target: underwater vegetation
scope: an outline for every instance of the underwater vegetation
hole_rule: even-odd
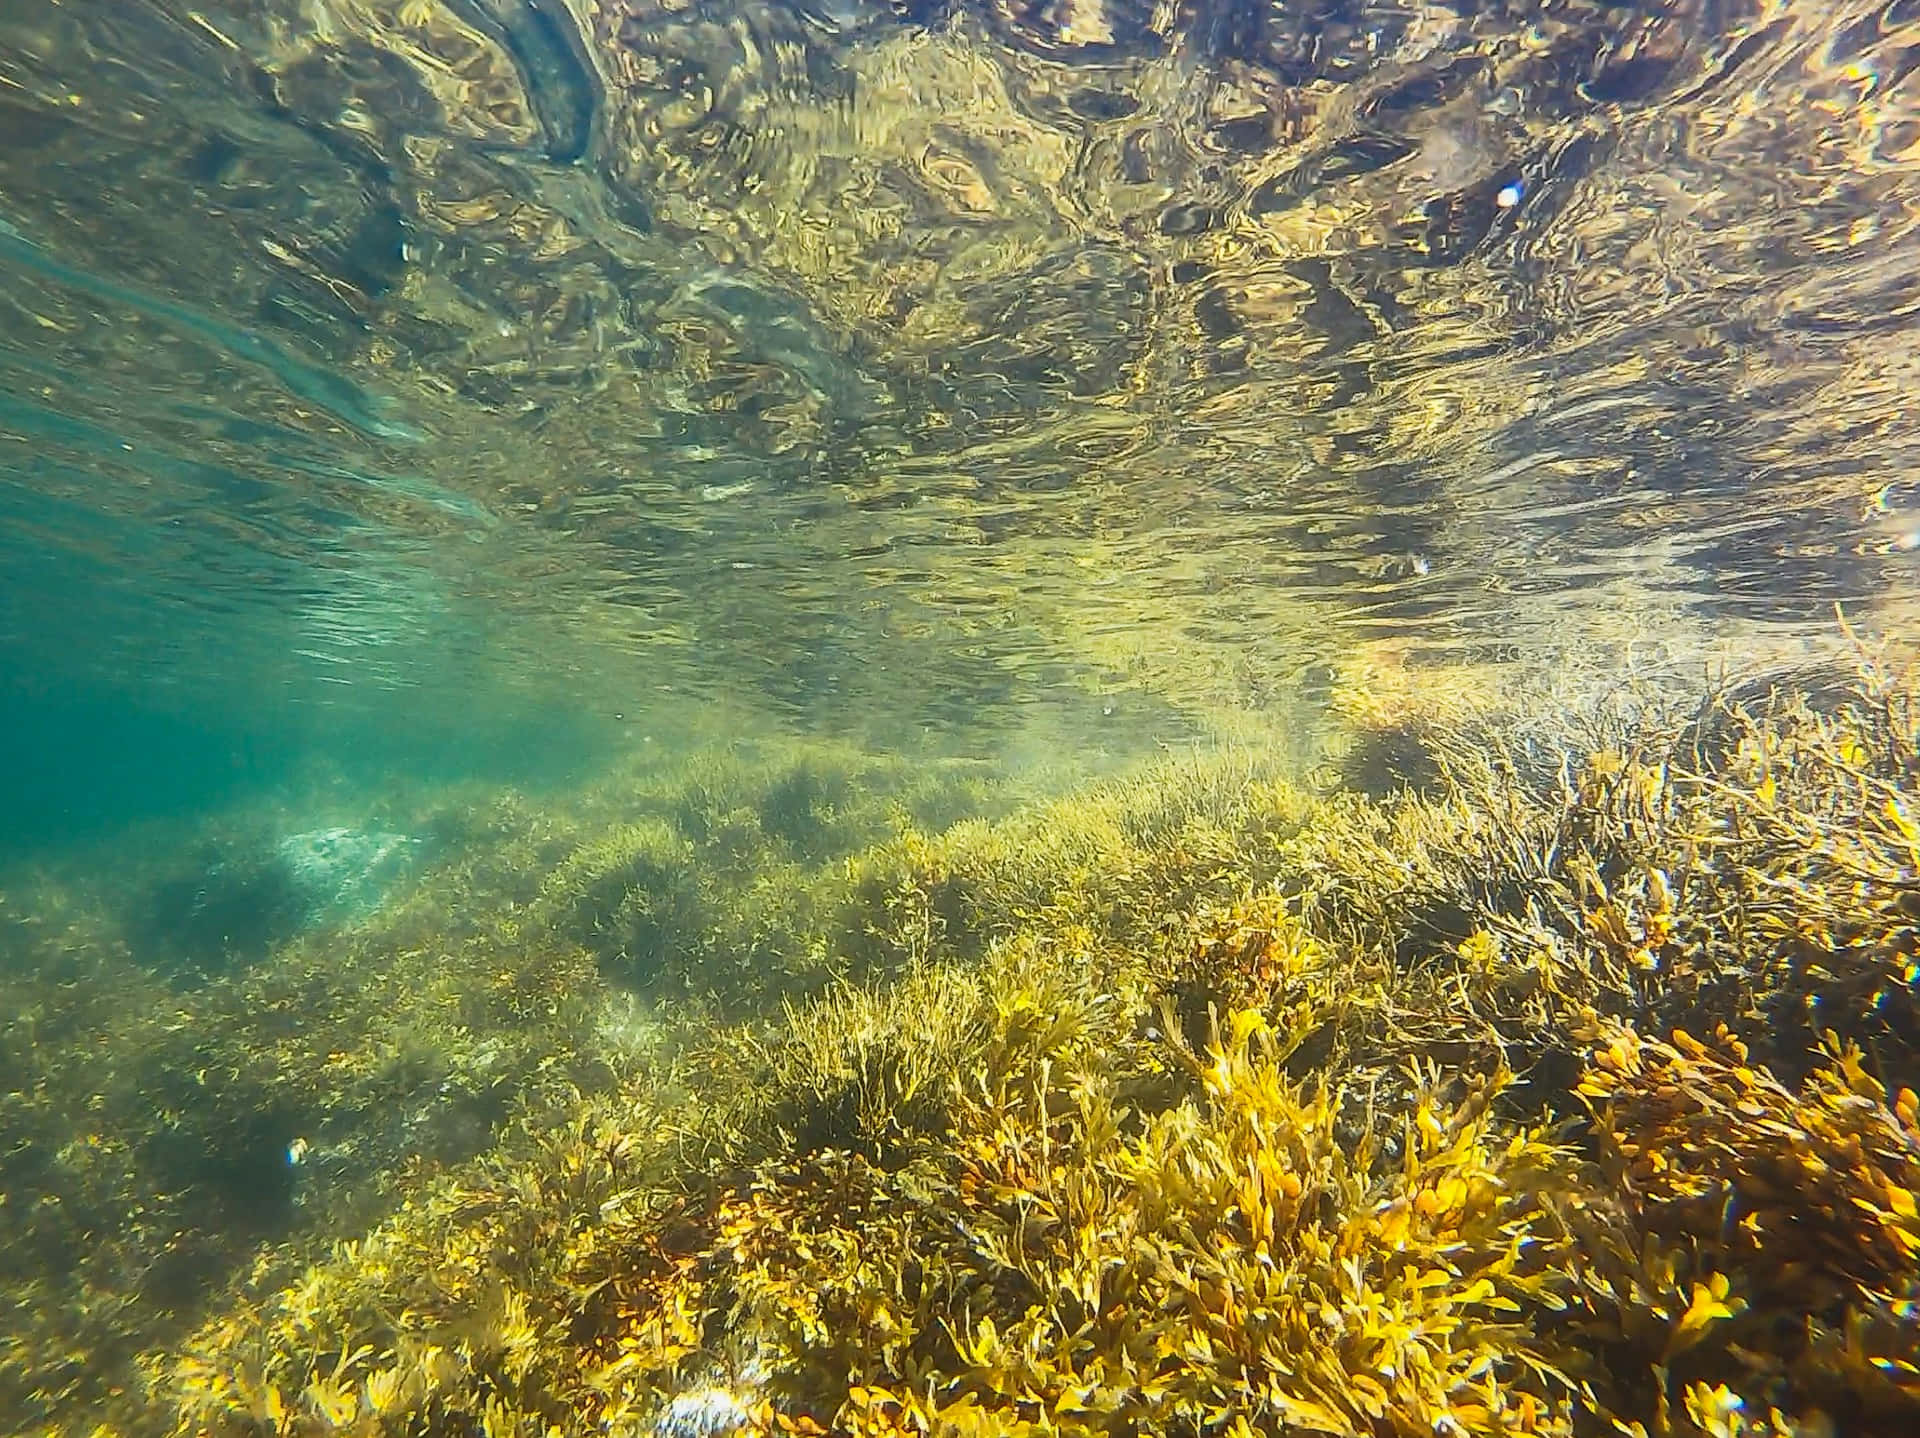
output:
[[[8,1404],[40,1427],[187,1434],[1540,1434],[1749,1435],[1908,1432],[1920,1421],[1920,1028],[1920,722],[1912,680],[1871,663],[1724,686],[1700,700],[1638,694],[1557,719],[1468,704],[1417,725],[1385,696],[1349,696],[1350,749],[1420,750],[1422,783],[1378,795],[1304,786],[1241,747],[1177,758],[1017,807],[977,769],[897,764],[803,744],[653,760],[551,804],[499,797],[394,819],[441,855],[360,927],[294,941],[250,969],[170,991],[168,1021],[109,1033],[111,1051],[148,1065],[217,1056],[239,1111],[305,1145],[282,1223],[200,1227],[172,1172],[144,1160],[138,1106],[58,1055],[102,1050],[85,1023],[32,1047],[44,1072],[8,1099],[9,1173],[8,1223],[34,1213],[33,1247],[9,1242]],[[63,1287],[32,1255],[96,1252],[109,1215],[132,1195],[163,1219],[120,1240],[120,1264],[196,1239],[216,1256],[162,1299],[97,1264]],[[126,1153],[87,1177],[59,1123],[83,1109]],[[54,901],[52,891],[10,897],[11,943]],[[448,1087],[489,1097],[462,1117],[421,1102]],[[109,943],[70,916],[68,952]],[[295,973],[311,1018],[287,1024]]]
[[[1307,792],[1237,755],[1176,762],[1002,817],[901,834],[845,856],[863,957],[775,1010],[721,1009],[568,1110],[511,1123],[488,1153],[423,1180],[384,1219],[287,1282],[250,1287],[145,1371],[178,1433],[1719,1434],[1906,1432],[1920,1417],[1920,1123],[1912,1011],[1920,856],[1913,687],[1865,670],[1843,688],[1752,684],[1684,711],[1641,704],[1591,718],[1585,745],[1550,756],[1503,748],[1491,720],[1428,735],[1434,782],[1381,799]]]
[[[177,1333],[227,1281],[294,1271],[329,1240],[371,1224],[428,1173],[486,1150],[502,1125],[604,1086],[659,1037],[652,996],[674,994],[693,1012],[739,982],[724,969],[696,996],[697,962],[729,945],[740,966],[792,964],[791,992],[829,981],[831,966],[808,923],[854,904],[837,852],[919,821],[937,825],[999,803],[980,767],[877,759],[832,747],[741,744],[704,756],[639,757],[590,788],[540,801],[488,790],[422,792],[366,825],[309,827],[298,812],[228,816],[186,842],[162,826],[57,867],[9,874],[0,886],[0,1430],[106,1418],[134,1400],[133,1355]],[[614,931],[620,912],[664,911],[671,896],[658,872],[635,867],[628,828],[670,832],[700,864],[647,966]],[[608,853],[628,866],[609,877]]]

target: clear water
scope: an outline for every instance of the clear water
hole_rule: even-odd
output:
[[[148,843],[255,805],[313,833],[433,785],[562,786],[648,744],[786,732],[843,738],[876,751],[1068,765],[1179,742],[1238,709],[1309,727],[1334,679],[1368,666],[1507,665],[1519,677],[1800,656],[1837,645],[1836,610],[1863,632],[1909,633],[1920,583],[1920,8],[1855,0],[1473,3],[789,0],[8,0],[0,16],[0,840],[10,864]]]
[[[942,16],[870,6],[313,3],[252,6],[10,5],[2,22],[6,672],[25,709],[91,688],[109,708],[325,745],[343,708],[385,731],[514,704],[626,713],[664,691],[728,695],[806,721],[971,726],[1007,707],[1135,690],[1179,702],[1262,699],[1360,642],[1497,656],[1630,638],[1823,631],[1837,602],[1868,614],[1912,591],[1920,517],[1910,474],[1911,126],[1905,17],[1866,5],[1198,6],[963,7]]]

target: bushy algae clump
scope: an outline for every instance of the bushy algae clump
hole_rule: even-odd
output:
[[[29,1428],[194,1434],[1830,1433],[1904,1430],[1920,1420],[1916,963],[1920,961],[1920,779],[1913,686],[1870,668],[1841,682],[1744,685],[1683,711],[1646,702],[1527,722],[1464,702],[1435,720],[1356,694],[1350,773],[1384,750],[1409,786],[1313,791],[1243,747],[1174,760],[1016,809],[983,771],[786,742],[644,758],[570,797],[428,796],[377,818],[422,840],[417,870],[362,922],[304,932],[240,963],[155,967],[110,890],[48,875],[6,893],[6,1308],[0,1399]]]
[[[981,765],[874,757],[831,745],[772,740],[693,752],[650,749],[589,788],[541,800],[494,792],[394,795],[372,823],[337,831],[301,809],[227,816],[188,836],[160,827],[56,869],[9,875],[0,898],[0,1414],[26,1428],[144,1422],[133,1355],[179,1336],[230,1280],[270,1284],[376,1219],[442,1167],[486,1151],[502,1126],[538,1113],[561,1113],[626,1070],[658,1035],[651,1000],[669,994],[693,1011],[739,1002],[755,969],[769,992],[803,994],[831,982],[843,963],[832,933],[864,930],[864,907],[843,861],[851,850],[1002,803]],[[230,856],[276,852],[273,835],[293,835],[309,860],[316,843],[363,830],[411,834],[412,868],[378,906],[289,904],[284,882],[256,883]]]
[[[713,1008],[674,1047],[555,1115],[527,1114],[488,1153],[412,1187],[392,1215],[284,1285],[257,1285],[148,1367],[155,1404],[181,1434],[1789,1434],[1907,1432],[1920,1421],[1920,1131],[1913,1003],[1920,930],[1920,783],[1913,687],[1866,672],[1845,691],[1735,690],[1687,715],[1638,712],[1543,762],[1468,718],[1426,735],[1430,782],[1385,800],[1310,795],[1235,758],[1179,763],[996,820],[901,833],[842,858],[825,984],[788,988],[783,1009]]]

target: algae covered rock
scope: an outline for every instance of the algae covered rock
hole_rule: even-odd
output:
[[[392,882],[404,872],[412,859],[416,841],[400,834],[335,827],[298,832],[284,837],[274,845],[274,856],[289,876],[311,922],[350,922],[365,917],[381,904]]]
[[[360,922],[373,913],[416,859],[417,841],[401,834],[336,826],[288,833],[270,840],[228,843],[207,850],[192,867],[156,882],[138,905],[129,926],[132,946],[158,967],[215,971],[255,962],[276,945],[317,926]]]
[[[19,893],[45,921],[0,928],[22,948],[17,993],[0,1118],[25,1137],[0,1167],[29,1239],[8,1252],[28,1300],[0,1403],[73,1413],[97,1380],[62,1365],[120,1332],[152,1384],[101,1400],[134,1431],[222,1434],[1362,1434],[1721,1435],[1910,1432],[1920,1417],[1912,1306],[1920,1301],[1920,1112],[1911,1015],[1919,732],[1911,685],[1878,669],[1824,698],[1793,682],[1553,721],[1474,711],[1416,729],[1434,782],[1384,795],[1316,791],[1260,750],[1177,756],[1006,811],[973,772],[908,772],[802,743],[651,758],[578,792],[394,822],[439,837],[416,879],[387,891],[415,846],[369,826],[209,848],[195,873],[253,854],[306,925],[390,895],[362,924],[309,931],[191,987],[98,951],[107,925],[55,924],[57,891]],[[102,1248],[107,1216],[136,1206],[147,1216]],[[98,1259],[49,1273],[53,1251]]]

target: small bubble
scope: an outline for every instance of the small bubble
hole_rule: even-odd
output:
[[[1496,205],[1502,209],[1512,209],[1519,204],[1524,194],[1523,187],[1517,180],[1504,185],[1496,194]]]

